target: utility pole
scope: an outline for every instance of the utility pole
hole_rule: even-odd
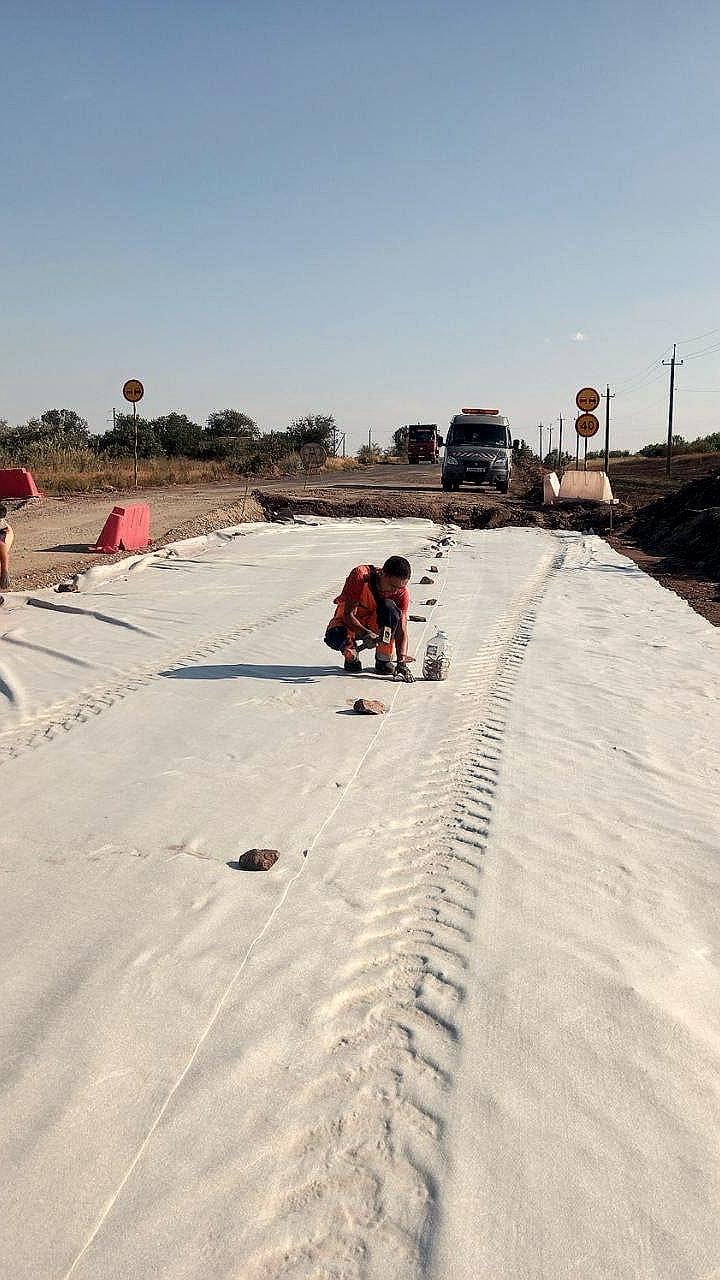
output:
[[[605,416],[605,438],[604,461],[604,468],[606,475],[609,475],[609,436],[610,414],[610,400],[615,397],[614,393],[610,393],[609,385],[606,385],[606,390],[605,397],[606,401]]]
[[[557,468],[559,472],[562,465],[562,453],[563,431],[563,418],[561,413],[559,416],[559,438],[557,462]]]
[[[371,426],[368,430],[368,447],[371,451],[372,447],[372,430]]]
[[[552,453],[552,442],[553,428],[552,423],[548,428],[548,457],[550,457]]]
[[[662,362],[664,366],[670,366],[669,402],[668,417],[668,435],[666,465],[666,475],[669,479],[671,472],[671,463],[673,431],[674,387],[675,367],[684,364],[683,360],[676,360],[676,344],[673,344],[673,354],[671,360]]]
[[[112,412],[113,420],[113,431],[115,431],[116,427],[116,410],[113,406]]]
[[[540,458],[541,464],[544,456],[543,451],[543,436],[544,424],[540,423],[538,425],[540,445],[539,444],[540,452]]]

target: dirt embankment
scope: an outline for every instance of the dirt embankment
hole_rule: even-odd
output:
[[[429,489],[412,492],[375,489],[360,494],[355,488],[337,486],[332,489],[293,491],[255,489],[253,494],[268,520],[288,519],[295,515],[314,515],[338,518],[424,518],[440,523],[453,523],[463,528],[476,529],[522,526],[601,532],[619,519],[618,511],[592,504],[577,503],[559,508],[542,508],[537,497],[537,478],[532,474],[524,474],[507,497],[499,497],[490,489],[461,491],[451,494]],[[542,479],[538,484],[542,495]]]
[[[629,535],[645,550],[679,559],[711,577],[720,579],[720,468],[706,477],[695,480],[678,491],[643,507],[629,529]]]
[[[720,474],[694,481],[667,497],[638,509],[626,494],[615,508],[580,503],[556,508],[542,508],[539,503],[540,476],[525,472],[510,497],[498,499],[489,489],[448,494],[431,490],[408,492],[374,490],[362,493],[347,487],[299,492],[255,490],[253,495],[268,520],[291,519],[295,514],[334,517],[424,518],[474,529],[526,526],[599,533],[668,589],[675,592],[715,625],[720,625],[720,597],[716,583],[720,573]]]
[[[645,571],[651,574],[664,586],[682,596],[692,607],[715,625],[720,625],[720,468],[639,509],[619,538],[609,539],[616,548],[633,559]]]

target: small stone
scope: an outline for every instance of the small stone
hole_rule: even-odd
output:
[[[421,585],[424,584],[428,584],[432,582],[431,578],[427,576],[424,576],[419,580]]]
[[[429,599],[425,601],[425,605],[428,606],[433,606],[437,604],[437,598],[429,598]]]
[[[276,863],[280,855],[278,851],[270,849],[260,849],[254,848],[248,850],[238,857],[236,865],[238,869],[250,871],[267,871]]]
[[[361,698],[355,701],[353,705],[353,709],[356,713],[366,715],[383,715],[386,711],[386,707],[381,701]]]
[[[409,615],[409,621],[414,622],[426,622],[427,618],[423,616],[419,615]]]
[[[434,565],[431,565],[429,569],[430,574],[431,573],[438,573],[439,571],[438,567]]]
[[[437,559],[442,558],[444,553],[442,551],[438,551],[436,554],[435,558]]]

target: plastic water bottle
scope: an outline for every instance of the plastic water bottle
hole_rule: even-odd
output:
[[[424,657],[422,674],[425,680],[442,680],[447,678],[451,663],[451,652],[448,639],[444,631],[438,630],[428,642]]]

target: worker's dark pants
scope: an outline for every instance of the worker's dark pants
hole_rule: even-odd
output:
[[[392,656],[392,651],[395,635],[401,619],[400,609],[394,601],[384,599],[378,602],[376,613],[376,625],[373,625],[373,619],[369,620],[368,627],[378,633],[380,637],[377,647],[377,657],[388,659]],[[330,625],[325,635],[325,642],[331,649],[343,652],[347,657],[357,653],[357,633],[342,624]]]

